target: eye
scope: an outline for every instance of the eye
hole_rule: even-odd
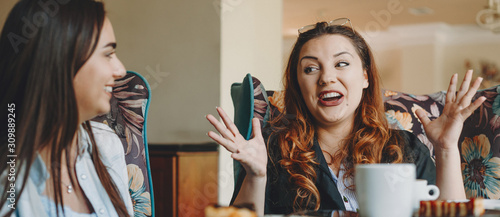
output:
[[[319,69],[316,67],[305,67],[304,70],[305,73],[308,74],[312,72],[316,71]]]
[[[338,62],[335,66],[336,67],[344,67],[349,66],[349,63],[344,61],[342,61]]]
[[[106,53],[105,56],[109,58],[112,58],[112,54],[113,56],[116,52],[114,49],[113,51]]]

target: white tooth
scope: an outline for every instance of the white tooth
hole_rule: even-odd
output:
[[[327,98],[331,98],[340,96],[340,94],[335,92],[332,92],[328,93],[324,95],[323,94],[323,99]]]
[[[112,91],[112,87],[108,86],[105,86],[104,89],[105,91],[111,93]]]

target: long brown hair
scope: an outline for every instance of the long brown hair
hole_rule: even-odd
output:
[[[270,121],[274,133],[272,135],[279,145],[280,155],[279,163],[289,174],[291,184],[296,192],[293,206],[294,210],[307,209],[319,209],[320,203],[320,195],[315,185],[317,175],[316,170],[318,164],[313,146],[313,142],[316,135],[315,123],[314,118],[307,108],[300,89],[297,76],[297,70],[300,51],[305,43],[312,39],[325,35],[335,34],[344,36],[350,40],[361,60],[368,77],[369,86],[363,90],[362,98],[360,104],[356,110],[353,128],[348,137],[343,140],[343,144],[337,153],[330,153],[333,159],[338,159],[344,165],[346,172],[343,179],[353,178],[355,164],[379,163],[383,161],[396,163],[401,162],[403,158],[402,149],[396,144],[402,138],[389,129],[385,115],[383,102],[380,87],[380,78],[370,48],[361,36],[350,27],[336,25],[330,26],[325,22],[316,23],[315,28],[300,34],[290,55],[283,80],[285,91],[284,98],[285,108],[284,112]],[[295,120],[289,120],[291,116]],[[355,186],[346,186],[352,188]]]
[[[59,206],[63,206],[61,187],[61,159],[65,156],[68,168],[70,168],[69,154],[72,141],[78,129],[78,111],[73,83],[76,74],[95,50],[105,18],[105,11],[102,3],[91,0],[52,1],[56,5],[30,0],[21,0],[14,6],[5,23],[0,38],[0,91],[1,95],[0,106],[1,123],[0,140],[1,162],[6,162],[9,149],[8,139],[15,135],[15,151],[18,172],[20,168],[24,176],[21,182],[21,190],[15,194],[17,202],[27,181],[31,165],[40,150],[47,148],[50,152],[50,168],[47,168],[51,176],[55,203]],[[88,120],[82,125],[89,134],[91,139],[93,161],[100,180],[111,200],[119,216],[128,216],[125,205],[106,168],[100,160],[97,147]],[[9,113],[15,113],[15,134],[8,134],[7,123],[7,117]],[[7,197],[3,194],[0,203],[0,208],[5,205]],[[0,167],[2,173],[8,169],[7,165],[3,163]],[[15,108],[14,112],[6,110],[12,104]],[[74,170],[67,170],[72,174]],[[5,193],[8,186],[4,186]]]

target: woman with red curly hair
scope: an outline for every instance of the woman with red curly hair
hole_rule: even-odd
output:
[[[417,167],[417,179],[426,179],[440,188],[440,199],[465,199],[465,193],[461,174],[458,141],[464,120],[485,100],[483,96],[471,104],[471,99],[481,83],[481,77],[470,86],[473,72],[468,72],[461,87],[456,95],[457,74],[452,77],[443,114],[437,119],[430,121],[422,109],[416,112],[425,129],[427,136],[435,146],[435,166],[426,147],[410,132],[389,129],[382,100],[379,77],[370,48],[359,34],[353,30],[347,17],[328,22],[322,22],[299,29],[299,36],[290,56],[284,78],[285,95],[284,99],[285,107],[282,114],[271,118],[269,126],[262,136],[258,119],[253,120],[253,138],[247,141],[239,134],[238,130],[221,108],[216,109],[224,122],[225,126],[210,114],[206,118],[214,125],[221,135],[209,131],[208,136],[232,152],[232,158],[239,161],[245,170],[246,174],[241,183],[237,183],[233,199],[233,204],[254,203],[258,214],[268,213],[285,214],[300,210],[310,210],[329,209],[357,211],[358,206],[354,190],[354,165],[359,164],[384,163],[414,163]]]

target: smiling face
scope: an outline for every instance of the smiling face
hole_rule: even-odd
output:
[[[126,72],[124,66],[117,57],[115,53],[116,41],[110,21],[106,18],[103,25],[101,33],[96,48],[90,57],[75,75],[73,82],[76,98],[79,115],[79,123],[91,119],[97,115],[109,112],[110,108],[110,102],[112,89],[115,80],[124,76]]]
[[[354,119],[354,114],[360,103],[364,89],[369,86],[367,72],[363,67],[362,62],[356,50],[348,38],[340,35],[328,34],[312,39],[305,43],[300,51],[297,69],[297,79],[303,98],[308,109],[314,118],[319,127],[342,126],[352,126]],[[348,125],[341,125],[343,123]]]

